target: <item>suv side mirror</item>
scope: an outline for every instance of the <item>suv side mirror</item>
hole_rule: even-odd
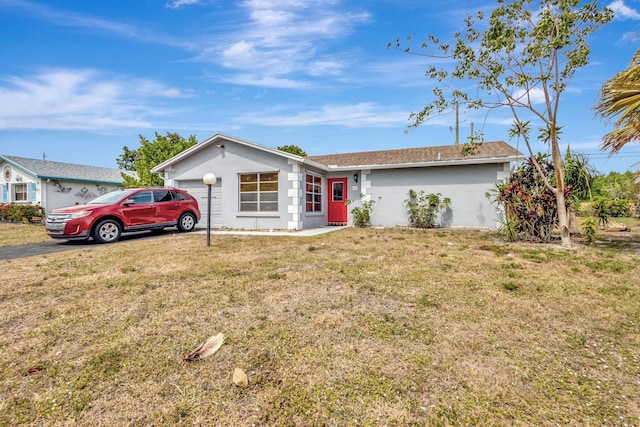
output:
[[[122,202],[122,205],[128,206],[129,205],[135,204],[136,203],[134,199],[127,199]]]

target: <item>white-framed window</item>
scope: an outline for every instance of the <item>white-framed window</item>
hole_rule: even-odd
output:
[[[263,172],[259,173],[239,174],[240,188],[240,206],[239,208],[241,212],[278,212],[278,172]]]
[[[306,212],[322,212],[322,181],[321,177],[316,175],[306,174],[305,185],[305,193],[306,201],[305,208]]]
[[[13,184],[13,186],[14,194],[13,194],[15,203],[16,202],[24,202],[28,201],[28,188],[27,183],[15,183],[17,184]]]

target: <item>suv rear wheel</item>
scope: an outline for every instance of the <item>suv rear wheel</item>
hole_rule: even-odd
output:
[[[122,231],[120,224],[116,221],[111,219],[107,219],[99,222],[95,229],[94,235],[94,239],[99,243],[113,243],[119,240]]]
[[[191,231],[195,228],[196,222],[196,217],[192,213],[183,213],[180,217],[177,225],[178,229],[182,232],[187,232]]]

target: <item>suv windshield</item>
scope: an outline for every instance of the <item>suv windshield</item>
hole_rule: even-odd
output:
[[[133,190],[117,190],[119,191],[114,191],[103,195],[99,197],[88,202],[88,204],[110,204],[114,203],[127,196],[133,192]]]

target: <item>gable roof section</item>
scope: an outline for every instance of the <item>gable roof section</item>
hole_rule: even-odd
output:
[[[522,160],[524,155],[503,141],[497,142],[484,142],[476,154],[467,156],[461,155],[461,145],[453,145],[374,151],[312,156],[307,157],[311,160],[326,165],[333,170],[339,169],[370,168],[415,167],[433,165],[468,164],[506,162]]]
[[[50,179],[87,182],[110,184],[122,184],[123,180],[120,173],[125,171],[114,169],[82,165],[53,161],[33,159],[14,156],[0,155],[0,159],[4,160],[14,166],[40,179]]]
[[[232,142],[289,159],[302,163],[306,163],[319,168],[326,170],[326,167],[313,161],[308,161],[307,158],[288,153],[277,149],[252,142],[220,133],[216,134],[197,144],[156,166],[151,171],[158,173],[174,164],[215,143],[222,144],[226,141]]]

